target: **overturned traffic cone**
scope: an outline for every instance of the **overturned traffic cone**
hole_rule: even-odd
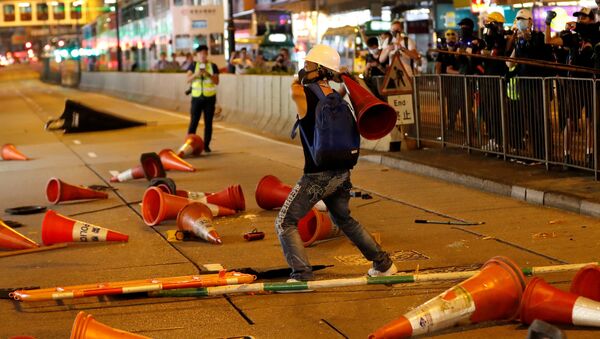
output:
[[[282,207],[292,189],[293,188],[283,183],[276,177],[272,175],[265,175],[258,183],[256,188],[255,197],[258,206],[266,210],[269,210]]]
[[[178,151],[177,155],[184,158],[192,155],[197,156],[201,154],[204,148],[204,143],[201,137],[195,134],[189,134],[186,138],[184,143]]]
[[[339,235],[340,231],[338,227],[333,224],[327,212],[321,212],[315,208],[312,208],[298,223],[298,231],[305,247],[309,246],[316,241],[334,237]]]
[[[98,226],[69,218],[59,214],[52,210],[46,212],[42,225],[42,240],[45,245],[51,245],[56,243],[79,242],[121,241],[128,242],[128,235],[127,235]]]
[[[115,176],[110,179],[110,182],[122,182],[146,177],[147,181],[157,177],[165,177],[166,175],[165,171],[160,158],[156,153],[145,153],[141,155],[140,162],[141,164],[137,166],[122,172]]]
[[[179,191],[176,189],[176,185],[174,181],[173,180],[169,178],[163,177],[162,178],[158,177],[159,178],[153,178],[150,182],[148,186],[149,187],[157,187],[159,188],[166,193],[176,195],[180,195],[176,193]]]
[[[107,199],[108,195],[107,193],[94,190],[81,186],[76,186],[65,183],[57,178],[51,178],[48,182],[46,188],[46,196],[49,203],[57,204],[62,201],[67,201],[89,199]]]
[[[174,219],[176,218],[179,211],[193,200],[181,196],[169,194],[157,187],[149,187],[145,192],[142,201],[142,215],[145,223],[150,226],[153,226],[158,224],[165,220]],[[232,215],[236,213],[234,210],[208,203],[204,204],[211,210],[213,216],[223,216]]]
[[[182,159],[170,149],[164,149],[160,151],[159,155],[164,168],[164,169],[168,170],[172,170],[190,172],[194,172],[196,169],[190,164]]]
[[[460,324],[475,323],[492,320],[511,319],[516,317],[519,307],[519,302],[523,293],[525,277],[519,268],[510,259],[503,257],[494,257],[484,264],[479,273],[453,287],[372,333],[368,338],[400,338],[414,336],[448,328]]]
[[[39,244],[28,238],[7,225],[0,219],[0,249],[17,250],[29,249],[39,247]]]
[[[16,149],[16,147],[12,144],[6,144],[1,147],[0,151],[0,155],[3,160],[29,160],[29,158]]]
[[[240,185],[232,185],[221,191],[216,193],[198,192],[194,192],[182,190],[177,190],[177,195],[179,195],[197,201],[204,203],[208,203],[228,208],[234,210],[241,211],[245,210],[245,201],[242,189]]]
[[[600,266],[593,264],[589,264],[579,270],[572,281],[570,289],[570,292],[583,297],[591,299],[596,301],[600,301]]]
[[[528,325],[537,319],[556,324],[569,324],[585,326],[600,326],[600,302],[595,301],[585,297],[557,289],[538,277],[534,277],[528,284],[522,298],[520,310],[520,320]]]
[[[179,230],[191,232],[193,234],[197,237],[212,243],[215,244],[222,244],[220,237],[212,225],[212,211],[205,205],[198,202],[192,202],[179,211],[177,218],[177,226]]]
[[[92,315],[88,314],[81,310],[76,317],[72,327],[70,339],[88,339],[111,338],[134,339],[142,339],[144,338],[148,339],[150,338],[113,328],[95,320]]]

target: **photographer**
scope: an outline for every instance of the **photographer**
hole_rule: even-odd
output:
[[[213,63],[208,60],[208,47],[205,45],[200,45],[196,50],[196,63],[190,66],[187,71],[187,80],[191,85],[191,117],[188,129],[188,134],[195,134],[202,112],[204,112],[204,152],[211,152],[210,144],[212,133],[212,123],[215,110],[217,87],[219,80],[219,74],[218,67]]]
[[[272,69],[273,72],[280,72],[287,73],[288,71],[288,69],[285,64],[285,58],[283,54],[281,52],[276,58],[273,66]]]

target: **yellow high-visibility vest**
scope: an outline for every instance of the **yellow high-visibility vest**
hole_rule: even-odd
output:
[[[211,78],[213,74],[213,68],[211,62],[207,61],[206,63],[206,72],[210,75],[202,79],[197,78],[192,81],[192,97],[198,97],[202,96],[207,97],[212,97],[216,95],[216,86],[213,82]],[[194,74],[199,72],[200,63],[197,61],[195,68]]]

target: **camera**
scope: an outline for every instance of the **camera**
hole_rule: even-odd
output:
[[[184,92],[186,96],[191,94],[192,90],[192,88],[190,87]]]
[[[206,69],[206,65],[207,64],[203,63],[199,65],[199,68],[201,71]]]

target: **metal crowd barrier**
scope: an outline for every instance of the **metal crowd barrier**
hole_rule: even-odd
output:
[[[415,92],[415,108],[416,126],[410,130],[409,136],[417,139],[418,145],[426,141],[440,144],[444,147],[458,147],[470,152],[482,152],[504,158],[543,163],[548,170],[553,165],[592,171],[598,180],[598,133],[597,124],[599,105],[600,82],[592,79],[523,77],[508,79],[496,76],[439,75],[419,75],[414,78]]]

